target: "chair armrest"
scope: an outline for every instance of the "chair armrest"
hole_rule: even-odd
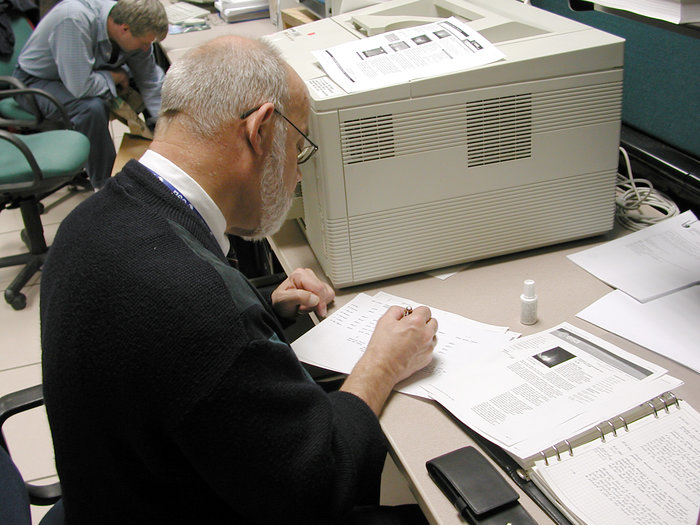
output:
[[[0,99],[12,97],[19,95],[30,95],[43,97],[49,100],[56,107],[60,114],[62,123],[65,129],[74,129],[73,125],[64,106],[55,96],[48,92],[40,89],[24,87],[21,82],[17,81],[14,77],[8,77],[0,77],[0,81],[4,81],[15,86],[13,89],[6,89],[0,90]],[[41,122],[46,120],[39,110],[35,102],[32,98],[32,103],[35,105],[34,112],[39,115],[36,122]],[[14,84],[9,79],[16,81]]]
[[[2,426],[11,416],[44,405],[42,385],[37,385],[0,397],[0,445],[9,453],[9,449],[2,433]],[[60,483],[55,483],[48,485],[37,485],[25,483],[31,503],[37,505],[53,505],[62,495]]]
[[[25,186],[28,188],[39,184],[42,179],[42,173],[34,156],[27,145],[13,134],[4,130],[0,129],[0,138],[9,142],[19,149],[26,159],[34,175],[34,180],[30,183],[19,185],[14,186]],[[2,189],[2,185],[0,183],[0,190]]]
[[[43,405],[43,389],[41,384],[35,386],[26,388],[0,397],[0,445],[8,451],[6,443],[2,434],[2,426],[8,418],[14,415]]]
[[[4,76],[0,76],[0,88],[4,88],[4,86],[8,85],[12,87],[21,89],[26,87],[20,80],[14,77],[10,76],[6,76],[2,75]]]

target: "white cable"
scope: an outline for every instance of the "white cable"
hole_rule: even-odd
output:
[[[627,177],[618,172],[617,178],[616,199],[616,219],[623,227],[635,231],[657,223],[665,219],[679,214],[679,209],[672,200],[654,188],[651,182],[645,179],[634,179],[629,158],[625,148],[619,147],[625,161]],[[662,214],[646,214],[640,209],[643,204],[651,207]]]

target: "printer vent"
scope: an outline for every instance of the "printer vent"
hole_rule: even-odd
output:
[[[467,145],[468,167],[472,167],[526,158],[530,157],[532,149],[532,94],[520,94],[512,96],[501,97],[470,102],[466,103],[467,133]]]
[[[341,125],[341,134],[342,152],[344,164],[353,164],[386,158],[395,156],[394,131],[393,116],[389,114],[344,121]]]

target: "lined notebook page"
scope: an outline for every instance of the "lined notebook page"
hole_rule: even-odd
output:
[[[651,415],[630,426],[630,431],[618,430],[617,437],[606,435],[606,443],[597,442],[574,450],[574,456],[562,455],[562,461],[552,461],[548,467],[538,466],[533,469],[566,508],[587,524],[633,524],[646,523],[660,525],[696,525],[700,506],[700,415],[684,402],[678,410],[674,405],[668,414],[660,410],[658,420]]]

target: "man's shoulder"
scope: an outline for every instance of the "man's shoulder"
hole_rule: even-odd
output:
[[[45,20],[53,25],[64,20],[74,20],[97,21],[105,18],[111,8],[116,2],[112,0],[61,0],[46,14],[42,22]]]

